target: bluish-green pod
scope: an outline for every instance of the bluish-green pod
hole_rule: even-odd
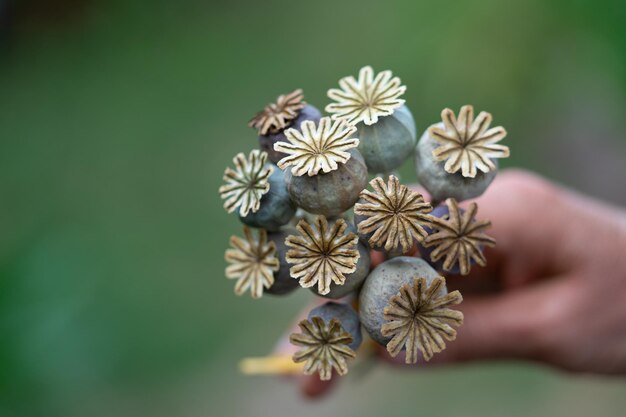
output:
[[[239,217],[244,224],[254,227],[267,229],[269,231],[276,231],[291,220],[295,214],[296,210],[295,204],[291,200],[285,182],[285,173],[277,167],[272,165],[274,170],[269,179],[270,188],[268,192],[262,196],[259,209],[254,213],[250,211],[246,217]]]
[[[327,217],[338,216],[353,206],[359,198],[360,192],[367,186],[368,170],[361,154],[355,149],[350,149],[351,158],[345,164],[341,164],[337,169],[328,173],[319,173],[314,176],[294,176],[288,167],[285,173],[285,178],[288,192],[293,202],[299,207],[310,213],[323,215]]]
[[[313,317],[317,316],[322,318],[327,323],[334,319],[338,320],[341,324],[344,330],[352,335],[352,343],[348,345],[352,350],[356,351],[362,342],[362,337],[359,317],[352,307],[346,304],[333,302],[328,302],[311,310],[308,316],[309,321]]]
[[[437,161],[432,154],[433,150],[440,146],[440,143],[430,136],[427,129],[420,139],[416,149],[415,158],[416,172],[419,183],[428,191],[432,199],[438,201],[442,201],[448,198],[455,198],[458,202],[480,196],[487,188],[496,176],[497,170],[493,170],[487,173],[479,171],[474,178],[465,177],[459,172],[452,174],[448,173],[445,169],[445,161]],[[492,159],[493,163],[498,167],[498,159]],[[433,125],[443,128],[443,122]]]
[[[280,265],[279,270],[273,273],[274,279],[274,283],[270,288],[265,290],[266,293],[274,295],[284,295],[292,292],[300,286],[298,280],[291,277],[289,270],[291,266],[286,260],[286,252],[290,249],[285,245],[285,240],[290,233],[288,230],[282,230],[281,231],[268,234],[268,240],[274,242],[276,247],[276,256],[279,260]]]
[[[361,290],[359,300],[359,317],[364,328],[373,339],[384,346],[391,340],[383,336],[381,332],[382,325],[387,322],[384,317],[384,309],[388,304],[391,297],[398,294],[402,285],[413,283],[416,278],[425,278],[429,286],[439,274],[425,260],[418,258],[403,256],[391,259],[377,266],[368,276]],[[443,296],[447,293],[447,289],[443,285],[438,295]]]
[[[356,136],[360,141],[358,148],[364,158],[370,173],[388,173],[401,166],[403,162],[414,153],[416,141],[416,129],[413,117],[407,106],[403,105],[395,110],[391,115],[379,118],[378,122],[372,125],[366,125],[362,122],[358,123]]]

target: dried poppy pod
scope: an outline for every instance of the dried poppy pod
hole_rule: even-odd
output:
[[[487,220],[475,220],[478,207],[476,203],[472,203],[467,210],[461,209],[455,199],[447,199],[445,205],[440,205],[431,213],[433,217],[431,226],[428,231],[429,235],[422,243],[420,250],[422,257],[428,261],[434,268],[456,274],[468,275],[473,264],[478,264],[484,267],[487,261],[483,253],[484,246],[495,247],[495,240],[485,234],[484,230],[490,227],[491,222]]]
[[[246,216],[240,216],[240,220],[245,224],[254,227],[267,229],[269,231],[277,231],[294,217],[296,210],[296,206],[292,201],[287,190],[284,172],[271,164],[267,163],[272,167],[273,171],[268,179],[269,187],[269,191],[262,195],[257,211],[253,212],[249,212]]]
[[[415,240],[422,241],[427,235],[425,228],[430,222],[429,213],[432,209],[431,205],[425,202],[421,194],[408,188],[400,183],[398,177],[390,175],[386,184],[382,178],[378,177],[369,182],[375,192],[364,190],[360,194],[361,198],[354,208],[355,220],[361,239],[367,240],[374,249],[383,249],[388,252],[399,251],[406,254],[412,248]]]
[[[347,361],[355,358],[356,352],[362,341],[359,318],[357,314],[349,305],[332,302],[328,302],[310,311],[307,320],[302,320],[299,324],[302,333],[294,333],[290,335],[290,343],[303,348],[293,355],[293,361],[298,362],[305,362],[304,372],[307,376],[319,371],[320,380],[329,380],[332,376],[333,369],[340,375],[344,375],[348,372]]]
[[[286,133],[289,143],[277,143],[274,148],[289,155],[279,161],[278,166],[286,171],[286,179],[287,188],[293,202],[299,207],[311,213],[323,215],[329,217],[339,215],[353,206],[367,182],[367,168],[361,154],[356,149],[360,139],[351,137],[357,129],[343,121],[333,122],[327,117],[323,117],[317,126],[312,122],[303,122],[301,132],[289,128]]]
[[[234,290],[237,295],[241,295],[249,288],[252,298],[261,298],[265,289],[269,289],[274,283],[274,273],[280,270],[280,262],[276,255],[276,248],[275,243],[267,240],[267,232],[263,229],[259,229],[256,236],[248,226],[243,227],[245,239],[235,236],[231,236],[230,241],[231,248],[227,249],[225,253],[225,259],[230,265],[225,269],[226,278],[237,280]]]
[[[341,285],[331,282],[330,285],[329,292],[325,294],[321,294],[318,287],[314,286],[309,289],[319,296],[332,299],[337,299],[342,298],[360,289],[369,273],[371,264],[370,250],[368,246],[362,242],[358,242],[357,247],[359,258],[356,264],[356,270],[352,273],[345,275],[345,282]]]
[[[479,196],[483,193],[496,176],[497,170],[497,158],[505,158],[509,156],[509,148],[497,143],[507,135],[503,127],[489,128],[492,118],[488,112],[482,112],[474,119],[473,107],[468,105],[461,108],[458,121],[451,109],[443,109],[442,114],[443,122],[430,126],[422,136],[416,148],[416,169],[418,180],[431,195],[434,200],[442,201],[449,197],[461,201]]]
[[[361,254],[358,248],[359,243],[357,235],[347,231],[348,226],[344,219],[338,219],[330,225],[324,216],[318,216],[310,223],[304,219],[300,221],[296,227],[297,232],[286,237],[285,243],[290,249],[286,255],[286,260],[291,266],[290,273],[293,278],[299,280],[302,287],[306,289],[317,285],[317,292],[321,295],[326,295],[330,293],[332,282],[342,287],[348,278],[361,281],[368,271],[361,266],[357,267]],[[350,277],[356,272],[356,276]]]
[[[226,277],[232,279],[237,279],[234,292],[239,296],[249,289],[253,298],[260,298],[265,293],[276,295],[281,295],[289,293],[299,287],[298,282],[292,278],[289,272],[289,265],[286,260],[287,247],[284,242],[289,232],[287,230],[268,234],[265,229],[258,229],[256,235],[250,227],[244,226],[244,240],[237,236],[231,236],[230,241],[231,248],[227,249],[224,259],[230,264],[226,269]]]
[[[268,104],[264,109],[256,114],[254,118],[250,120],[249,126],[256,129],[259,135],[260,149],[268,153],[270,161],[276,163],[287,155],[274,150],[274,144],[278,142],[288,142],[285,135],[285,130],[290,127],[300,130],[301,123],[308,120],[317,123],[322,116],[320,111],[313,106],[303,101],[304,97],[302,90],[298,89],[288,94],[280,95],[276,100],[276,102]]]
[[[462,313],[449,309],[448,306],[461,303],[462,297],[458,291],[448,293],[445,284],[445,280],[429,265],[423,259],[410,257],[397,257],[382,263],[370,273],[361,290],[359,301],[359,314],[362,325],[367,332],[375,341],[384,346],[392,356],[396,356],[401,350],[406,350],[406,363],[413,363],[417,362],[417,351],[421,351],[425,359],[429,360],[433,354],[446,348],[444,339],[455,340],[456,332],[450,325],[460,326],[463,320]]]
[[[244,153],[238,153],[233,159],[234,169],[229,167],[225,170],[223,178],[225,184],[220,187],[219,191],[221,198],[225,200],[224,205],[225,210],[231,213],[238,209],[239,215],[244,217],[259,210],[261,199],[269,191],[270,187],[269,178],[275,169],[271,164],[267,164],[267,154],[258,150],[252,150],[247,158]]]
[[[278,270],[273,272],[274,282],[265,292],[274,295],[285,295],[290,293],[300,287],[298,281],[292,278],[289,271],[290,266],[286,259],[286,254],[289,249],[285,244],[285,240],[289,234],[294,232],[292,229],[286,228],[277,232],[271,233],[268,234],[268,241],[273,242],[276,248],[275,255],[279,262],[279,266]]]
[[[339,82],[340,89],[329,89],[328,95],[334,102],[326,106],[326,111],[332,114],[334,120],[345,120],[357,126],[357,135],[360,140],[359,149],[365,160],[369,171],[375,173],[387,173],[399,167],[413,152],[416,141],[416,129],[413,117],[404,100],[400,98],[406,90],[398,77],[393,77],[391,71],[383,71],[374,76],[374,70],[369,66],[365,66],[359,72],[358,80],[351,76],[342,78]]]

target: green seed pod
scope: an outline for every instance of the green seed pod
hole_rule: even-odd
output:
[[[463,314],[448,307],[462,302],[462,297],[459,291],[447,292],[445,279],[439,276],[424,260],[418,258],[400,257],[385,262],[375,269],[366,281],[360,295],[360,316],[363,326],[373,339],[386,346],[387,350],[392,357],[396,357],[401,351],[406,351],[405,363],[410,364],[416,363],[418,359],[418,350],[422,352],[424,359],[428,361],[434,354],[442,351],[446,346],[444,339],[450,341],[456,339],[456,331],[451,326],[460,326],[463,322]]]
[[[433,155],[433,151],[441,145],[430,134],[429,129],[422,135],[416,149],[415,160],[417,177],[419,182],[430,194],[432,199],[438,201],[442,201],[448,198],[453,198],[458,201],[462,201],[480,196],[486,190],[497,174],[497,169],[492,170],[487,173],[477,172],[476,177],[464,177],[460,171],[453,174],[449,173],[445,170],[445,161],[437,161]],[[443,123],[439,123],[430,127],[443,127]],[[492,161],[497,168],[497,159]]]
[[[384,310],[392,297],[399,293],[403,284],[412,284],[416,277],[425,278],[429,285],[439,275],[424,259],[404,256],[391,259],[377,266],[368,276],[360,292],[359,307],[359,314],[363,327],[372,338],[384,347],[391,339],[382,335],[381,329],[386,320],[384,316]],[[438,295],[444,296],[447,292],[444,284]]]
[[[497,158],[507,158],[510,154],[509,148],[498,143],[508,134],[502,126],[490,128],[492,117],[490,113],[481,111],[475,119],[473,106],[465,105],[460,109],[458,119],[451,109],[446,108],[441,112],[442,123],[430,126],[421,138],[417,147],[416,162],[418,179],[431,194],[434,200],[442,201],[446,198],[454,198],[459,201],[476,197],[483,193],[497,174]]]
[[[279,259],[279,269],[273,273],[274,279],[274,283],[270,288],[265,290],[266,293],[274,295],[284,295],[290,293],[300,286],[297,279],[292,278],[289,272],[290,264],[285,260],[286,253],[289,248],[285,245],[285,239],[291,232],[287,229],[277,232],[268,234],[268,241],[274,242],[276,248],[276,252],[275,256]]]
[[[287,189],[292,200],[297,206],[311,213],[324,215],[330,217],[339,215],[353,206],[359,198],[359,194],[367,186],[367,168],[362,156],[357,150],[351,148],[348,152],[351,156],[347,162],[339,166],[336,170],[326,173],[319,173],[313,176],[304,175],[295,177],[289,169],[285,172],[285,178]]]
[[[406,104],[394,110],[391,115],[379,118],[377,123],[368,126],[363,122],[358,123],[356,137],[360,138],[359,150],[365,159],[369,172],[376,173],[388,173],[401,166],[404,161],[414,152],[416,141],[416,126],[412,115]]]
[[[243,223],[256,228],[264,228],[270,231],[276,231],[291,220],[295,214],[296,210],[295,204],[290,199],[285,182],[285,173],[277,167],[270,164],[265,164],[273,166],[273,171],[269,178],[269,191],[261,197],[259,209],[255,212],[250,211],[245,217],[240,216],[240,219]]]
[[[369,248],[360,241],[357,247],[360,257],[356,264],[356,271],[350,274],[345,275],[346,282],[342,285],[338,285],[333,282],[330,285],[330,292],[324,295],[320,294],[316,285],[310,288],[312,292],[319,296],[332,299],[338,299],[344,297],[360,288],[368,275],[370,271],[370,267],[371,261]]]

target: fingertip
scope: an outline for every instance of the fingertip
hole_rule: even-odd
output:
[[[370,250],[370,260],[371,269],[373,269],[380,264],[389,259],[389,255],[382,251],[374,250]],[[413,243],[412,247],[408,251],[401,256],[419,257],[420,255],[419,250],[416,243]],[[397,250],[401,250],[400,246]]]
[[[370,253],[371,261],[371,266],[372,270],[374,268],[385,261],[385,257],[383,252],[374,250],[373,249]]]
[[[393,357],[388,353],[387,349],[383,346],[376,346],[376,356],[384,362],[396,366],[400,366],[404,365],[405,359],[404,352],[400,352],[397,356]]]
[[[300,390],[304,397],[311,399],[317,399],[322,397],[328,394],[331,389],[334,385],[337,378],[335,374],[333,374],[333,377],[329,380],[324,381],[320,379],[318,374],[314,374],[301,377],[299,382]]]

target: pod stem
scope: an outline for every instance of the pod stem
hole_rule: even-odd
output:
[[[240,372],[245,375],[298,375],[302,373],[304,365],[303,363],[294,363],[290,355],[277,355],[276,356],[254,357],[243,358],[238,365]]]
[[[248,357],[240,360],[238,366],[240,372],[245,375],[301,375],[303,374],[304,363],[294,363],[291,355],[269,355],[262,357]],[[359,362],[366,362],[366,360],[375,356],[376,350],[376,344],[373,340],[369,339],[359,347],[357,358]]]

